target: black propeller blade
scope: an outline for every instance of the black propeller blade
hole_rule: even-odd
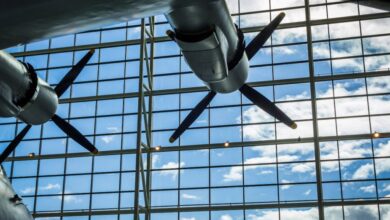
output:
[[[288,126],[294,129],[297,128],[297,124],[293,121],[284,113],[272,102],[264,96],[248,85],[244,84],[239,90],[250,100],[259,107],[265,111],[272,116],[284,123]],[[250,59],[261,49],[264,44],[269,38],[277,27],[281,22],[285,16],[285,13],[282,12],[275,18],[271,22],[271,23],[264,28],[248,45],[245,49],[248,59]]]
[[[56,86],[55,91],[58,97],[61,97],[66,90],[67,90],[77,77],[88,62],[93,55],[95,51],[94,49],[91,49],[76,65],[72,67],[72,68],[59,83],[59,84]]]
[[[281,22],[285,16],[285,13],[282,12],[275,18],[250,42],[245,49],[247,56],[249,60],[262,48],[265,43],[269,38],[277,27]]]
[[[297,128],[297,124],[293,121],[283,112],[272,102],[269,100],[264,96],[251,87],[245,84],[239,89],[249,100],[250,100],[259,107],[269,114],[282,122],[288,126],[294,129]]]
[[[250,100],[259,107],[272,116],[284,123],[288,126],[294,129],[297,128],[297,124],[293,121],[272,102],[264,96],[248,85],[244,84],[239,90]],[[248,45],[245,49],[248,59],[250,59],[262,48],[264,44],[269,38],[277,27],[281,22],[285,16],[285,13],[282,12],[275,18],[271,22],[271,23],[264,28]]]
[[[249,86],[244,84],[239,90],[249,99],[255,104],[268,113],[282,122],[294,129],[297,128],[297,124],[293,121],[285,114],[273,103],[254,89]],[[277,27],[281,22],[285,16],[285,13],[282,12],[275,18],[251,41],[245,49],[245,51],[249,60],[262,48],[265,43],[269,38]],[[170,137],[169,141],[172,143],[195,121],[212,100],[216,94],[213,90],[190,112],[190,113],[184,120],[177,130],[175,130],[174,134]]]
[[[67,90],[77,77],[93,55],[96,50],[92,49],[72,68],[59,83],[54,90],[59,98]],[[80,132],[63,119],[57,115],[54,115],[52,118],[53,122],[70,137],[82,146],[89,151],[94,154],[98,154],[98,151]]]
[[[207,96],[205,96],[187,116],[180,125],[175,131],[171,137],[170,137],[169,141],[172,143],[192,124],[201,114],[204,110],[210,103],[215,96],[217,94],[213,91],[210,91]]]
[[[98,151],[82,134],[75,128],[63,119],[57,115],[55,114],[52,118],[53,122],[70,137],[93,154],[97,154],[99,152]]]
[[[64,94],[64,93],[70,86],[74,81],[91,58],[95,51],[96,50],[92,49],[72,68],[59,83],[54,90],[58,97]],[[59,127],[70,137],[93,154],[97,154],[98,150],[77,130],[67,122],[61,118],[57,115],[53,115],[52,119],[57,126]],[[27,133],[32,126],[28,124],[14,139],[0,156],[0,165],[4,161],[17,146],[21,141]]]
[[[28,132],[32,126],[31,125],[27,125],[15,138],[7,147],[1,155],[0,158],[0,164],[12,153],[25,136]]]

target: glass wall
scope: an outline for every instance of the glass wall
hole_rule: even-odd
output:
[[[326,0],[228,0],[234,22],[244,31],[247,43],[282,10],[286,17],[267,43],[251,61],[248,82],[297,121],[298,129],[292,130],[268,115],[239,93],[218,94],[207,109],[181,138],[173,144],[169,143],[169,137],[193,107],[207,94],[208,90],[189,68],[175,43],[165,36],[165,31],[170,28],[163,16],[157,16],[155,28],[154,87],[153,100],[153,146],[161,146],[161,150],[152,152],[151,167],[151,220],[214,220],[323,219],[390,219],[390,213],[390,126],[390,13],[360,5],[354,1]],[[8,49],[12,53],[35,67],[40,77],[54,86],[85,53],[80,47],[87,48],[100,45],[92,59],[71,88],[63,97],[57,113],[67,119],[93,142],[101,152],[98,156],[92,156],[70,139],[52,122],[33,127],[9,160],[4,165],[14,187],[37,219],[106,219],[132,219],[135,190],[138,82],[140,45],[140,21],[132,21],[79,34],[65,36]],[[26,126],[11,117],[0,121],[0,151]],[[142,193],[139,198],[141,206],[146,206]],[[33,152],[37,157],[26,157]]]

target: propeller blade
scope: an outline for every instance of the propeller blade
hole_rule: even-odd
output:
[[[249,60],[262,48],[265,43],[269,38],[277,27],[281,22],[285,16],[285,13],[282,12],[275,18],[251,41],[245,49],[247,56]]]
[[[96,50],[92,49],[75,65],[72,68],[64,77],[55,88],[55,91],[58,97],[62,96],[65,91],[67,90],[77,77],[88,62]]]
[[[207,96],[205,96],[187,116],[169,139],[170,143],[172,143],[179,137],[183,134],[185,130],[189,128],[189,127],[201,114],[209,104],[216,94],[214,91],[210,91]]]
[[[12,153],[25,136],[32,126],[31,125],[27,125],[15,138],[8,146],[0,156],[0,164]]]
[[[57,115],[55,114],[52,118],[52,119],[56,125],[70,137],[82,146],[93,154],[97,154],[99,152],[98,151],[82,134],[75,128],[63,119]]]
[[[283,112],[272,102],[269,100],[264,96],[251,87],[246,84],[244,84],[239,90],[250,100],[256,105],[272,116],[274,117],[288,126],[294,129],[298,128],[297,127],[297,124],[293,121]]]

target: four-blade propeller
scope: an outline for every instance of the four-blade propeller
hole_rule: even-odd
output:
[[[74,66],[72,68],[59,83],[54,90],[58,97],[62,96],[67,89],[69,88],[85,66],[90,59],[94,53],[94,50],[92,49]],[[55,114],[52,118],[53,122],[63,131],[70,137],[82,146],[93,154],[97,154],[98,150],[75,128],[66,121],[59,116]],[[32,126],[28,124],[15,138],[7,147],[4,151],[0,156],[0,164],[12,153],[28,132]]]
[[[293,129],[297,128],[297,124],[293,121],[284,113],[272,102],[258,92],[254,89],[246,84],[245,84],[238,90],[245,96],[255,104],[266,112]],[[245,49],[245,51],[249,60],[254,57],[254,56],[263,46],[283,19],[285,17],[285,13],[282,12],[275,18],[249,43]],[[172,144],[182,134],[189,128],[192,123],[196,120],[207,107],[208,105],[214,97],[216,93],[211,91],[187,116],[177,129],[175,131],[169,140]]]

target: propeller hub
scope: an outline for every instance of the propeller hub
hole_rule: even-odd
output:
[[[54,90],[44,81],[39,78],[38,79],[37,87],[33,91],[34,93],[32,97],[26,105],[22,107],[23,109],[18,116],[18,118],[28,124],[35,125],[42,124],[50,120],[55,113],[57,109],[58,103],[58,98]]]
[[[242,57],[238,63],[234,68],[230,70],[227,77],[223,80],[216,82],[211,82],[209,83],[205,82],[210,89],[218,93],[230,93],[235,91],[242,87],[245,83],[247,79],[248,75],[249,67],[249,62],[247,57],[245,53],[243,53]]]

